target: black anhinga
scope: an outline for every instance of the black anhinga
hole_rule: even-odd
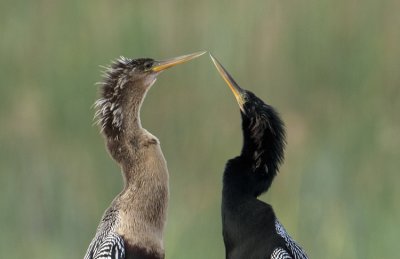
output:
[[[218,61],[210,55],[220,74],[232,91],[239,105],[242,119],[243,145],[240,155],[227,161],[223,179],[222,204],[222,213],[223,235],[227,259],[266,259],[307,258],[306,253],[287,233],[276,217],[271,205],[258,200],[257,197],[268,190],[284,158],[285,136],[284,124],[273,107],[265,103],[253,93],[240,87]]]
[[[104,80],[101,84],[101,98],[96,101],[95,106],[97,110],[96,117],[106,140],[107,149],[112,157],[119,165],[122,171],[124,180],[124,188],[121,193],[117,195],[105,212],[97,229],[95,236],[91,242],[84,258],[89,259],[114,259],[118,258],[135,259],[164,259],[163,233],[166,217],[166,213],[169,194],[168,185],[168,169],[158,139],[143,128],[140,119],[140,108],[147,92],[154,83],[158,74],[166,69],[193,59],[205,53],[201,52],[161,61],[157,61],[148,58],[132,59],[122,57],[114,62],[105,72]]]

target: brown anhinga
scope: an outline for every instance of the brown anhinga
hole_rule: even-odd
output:
[[[164,258],[163,234],[169,193],[168,186],[168,170],[158,139],[143,128],[140,119],[140,108],[148,90],[155,82],[158,75],[164,70],[203,55],[205,51],[178,57],[163,61],[156,61],[149,58],[131,59],[122,57],[115,61],[105,72],[104,79],[101,83],[101,97],[95,103],[96,117],[103,133],[108,151],[113,159],[120,165],[124,180],[124,187],[121,193],[117,195],[103,215],[94,238],[91,242],[84,258],[89,259],[105,258],[110,259],[122,258],[137,259],[157,259]]]

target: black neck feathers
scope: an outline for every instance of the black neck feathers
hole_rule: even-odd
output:
[[[226,189],[232,186],[232,191],[239,195],[246,194],[257,197],[262,193],[268,190],[284,158],[285,136],[285,132],[284,125],[278,114],[272,106],[266,104],[252,93],[246,90],[246,101],[241,109],[243,140],[243,145],[240,156],[233,159],[228,162],[224,178],[224,188]]]

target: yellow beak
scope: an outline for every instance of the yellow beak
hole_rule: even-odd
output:
[[[210,54],[210,56],[219,73],[224,80],[228,85],[233,93],[239,105],[241,110],[243,111],[243,104],[246,102],[245,97],[245,92],[235,81],[232,77],[220,63],[217,59]]]
[[[151,67],[151,71],[156,72],[160,72],[167,69],[179,64],[181,64],[196,58],[206,53],[206,51],[201,51],[203,52],[198,52],[173,58],[162,61],[156,61],[152,68]]]

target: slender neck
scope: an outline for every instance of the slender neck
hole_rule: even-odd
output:
[[[141,130],[142,128],[140,116],[141,107],[144,99],[147,92],[145,88],[137,87],[132,86],[127,89],[127,92],[123,99],[122,109],[123,119],[122,125],[124,134],[134,133]]]
[[[279,165],[283,162],[285,141],[285,131],[283,122],[276,111],[270,105],[264,105],[257,114],[249,118],[242,116],[243,121],[242,125],[244,142],[241,155],[252,162],[253,171],[262,175],[265,175],[269,186],[278,171]]]
[[[241,204],[244,204],[252,200],[256,199],[258,198],[251,194],[249,190],[245,190],[238,184],[225,184],[223,187],[222,195],[222,199],[223,203],[226,207],[227,208],[231,208],[231,209],[240,207]]]
[[[252,170],[252,162],[242,156],[239,156],[229,160],[228,161],[225,168],[223,179],[223,201],[230,205],[230,202],[236,203],[239,202],[243,202],[247,200],[256,198],[254,194],[253,188],[255,183],[253,178],[254,174]]]
[[[115,107],[109,111],[110,117],[106,120],[107,126],[103,129],[107,140],[107,146],[110,154],[118,163],[126,165],[128,164],[132,164],[132,160],[136,157],[131,153],[136,151],[131,150],[137,148],[140,141],[139,139],[143,132],[143,130],[140,119],[140,110],[148,88],[141,85],[135,85],[135,81],[124,86],[122,93],[121,91],[119,102],[114,105]],[[117,129],[114,125],[115,120],[119,126]]]

